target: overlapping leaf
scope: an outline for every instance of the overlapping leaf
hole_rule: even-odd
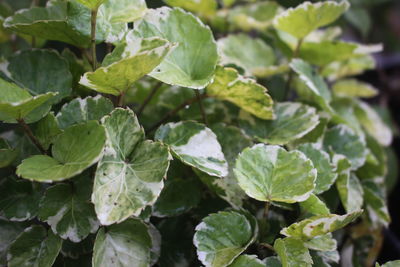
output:
[[[275,241],[274,247],[281,261],[283,267],[312,267],[313,262],[308,250],[304,245],[302,240],[290,237],[282,239],[280,238]]]
[[[377,89],[370,85],[370,84],[354,79],[344,79],[336,82],[332,87],[333,93],[338,96],[343,97],[359,97],[368,98],[376,96],[378,93]]]
[[[7,166],[11,164],[18,155],[18,153],[15,149],[11,148],[7,141],[1,138],[0,139],[0,168],[2,168]]]

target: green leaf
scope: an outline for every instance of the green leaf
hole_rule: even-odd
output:
[[[142,37],[150,37],[157,36],[166,39],[172,43],[177,43],[178,45],[150,75],[156,79],[169,84],[198,89],[203,88],[210,83],[214,73],[218,58],[217,50],[217,46],[213,37],[211,30],[198,19],[192,15],[178,8],[171,9],[166,7],[149,10],[143,19],[135,23],[134,27],[136,34]]]
[[[101,228],[97,235],[94,247],[92,263],[92,267],[102,267],[106,266],[121,267],[139,267],[150,266],[151,259],[150,258],[150,254],[152,246],[152,239],[149,231],[149,227],[140,220],[131,218],[122,223],[107,227],[107,230]]]
[[[234,172],[240,186],[245,191],[247,195],[261,201],[272,201],[292,203],[306,200],[310,195],[314,189],[316,176],[317,174],[311,161],[302,153],[298,151],[293,151],[289,152],[282,148],[277,146],[259,144],[250,148],[246,148],[237,158]]]
[[[17,169],[17,175],[21,176],[26,179],[43,182],[61,181],[72,177],[80,173],[95,163],[100,159],[106,139],[104,127],[93,121],[69,127],[61,134],[57,138],[52,147],[52,157],[45,155],[37,155],[23,160]]]
[[[314,215],[323,215],[330,214],[330,210],[329,209],[326,205],[320,198],[313,194],[312,193],[308,199],[304,201],[299,203],[301,208],[309,213],[313,214]]]
[[[378,90],[369,84],[355,79],[344,79],[338,81],[333,84],[332,88],[333,92],[336,96],[343,97],[355,97],[370,98],[375,96],[378,94]]]
[[[99,120],[106,115],[110,113],[113,109],[113,105],[111,101],[107,98],[106,98],[99,95],[95,97],[77,98],[63,105],[61,109],[58,113],[56,117],[59,125],[61,129],[65,129],[75,124],[83,123],[92,120]]]
[[[41,193],[38,189],[36,184],[30,183],[32,182],[22,180],[18,180],[13,177],[3,178],[0,182],[0,195],[2,196],[0,202],[0,215],[12,221],[25,221],[34,218],[37,214],[39,206],[39,202],[41,197]]]
[[[256,74],[265,72],[265,69],[274,64],[275,60],[274,52],[271,47],[267,45],[264,41],[258,38],[254,39],[244,34],[239,34],[235,35],[229,35],[225,38],[219,39],[217,43],[220,56],[220,63],[226,65],[236,65],[244,70],[244,75],[248,76],[252,75],[259,76]],[[246,50],[237,49],[241,47],[246,47]]]
[[[335,239],[333,238],[331,233],[328,233],[328,234],[317,236],[305,242],[304,243],[305,246],[310,249],[320,251],[335,251],[337,248],[337,243]]]
[[[332,99],[331,94],[327,85],[321,76],[314,70],[310,64],[300,59],[293,59],[291,63],[290,62],[290,67],[298,74],[300,79],[301,79],[308,89],[309,91],[305,92],[306,96],[309,95],[306,99],[316,102],[321,108],[331,114],[332,110],[329,104]]]
[[[382,267],[394,267],[399,266],[400,262],[400,260],[396,260],[394,261],[387,262],[384,264],[380,266]],[[376,266],[379,267],[379,266],[378,262]]]
[[[208,94],[220,99],[230,101],[244,110],[262,119],[271,119],[274,117],[273,110],[273,103],[272,99],[268,93],[266,88],[259,84],[254,80],[246,78],[238,74],[236,70],[232,68],[225,68],[218,65],[215,75],[214,80],[207,88]]]
[[[39,108],[45,105],[47,101],[51,98],[57,94],[53,93],[48,93],[40,95],[35,96],[31,96],[29,92],[12,83],[10,83],[0,78],[0,120],[8,122],[15,122],[15,120],[19,120],[24,119],[33,114]],[[39,120],[41,118],[35,118],[33,121],[27,118],[26,122],[29,123]]]
[[[384,189],[372,180],[365,180],[362,184],[364,190],[364,194],[365,202],[368,212],[371,214],[370,217],[375,218],[376,221],[373,221],[373,224],[377,222],[386,226],[391,222],[390,215],[387,206],[385,202],[386,197],[385,194]]]
[[[165,186],[159,197],[153,207],[153,212],[154,216],[162,217],[171,216],[175,216],[185,212],[198,205],[201,199],[201,191],[198,183],[193,179],[174,179],[171,181],[167,181]]]
[[[281,234],[290,237],[294,237],[304,239],[309,239],[318,236],[324,235],[331,232],[335,231],[344,227],[355,220],[361,215],[363,211],[359,210],[354,212],[343,215],[339,215],[333,214],[314,216],[293,224],[281,230]]]
[[[316,112],[315,108],[300,103],[290,102],[283,102],[279,103],[276,103],[275,108],[276,119],[270,121],[266,121],[253,117],[249,113],[241,112],[239,116],[239,121],[240,127],[244,129],[247,134],[262,142],[270,144],[283,145],[293,141],[302,137],[314,129],[319,124],[319,117]]]
[[[360,74],[367,70],[374,69],[376,64],[374,58],[370,55],[365,55],[358,57],[349,59],[344,61],[338,62],[333,62],[327,66],[325,66],[322,72],[322,76],[326,77],[331,81],[346,77],[355,75]]]
[[[51,230],[47,230],[42,226],[38,225],[34,225],[26,229],[25,229],[23,233],[19,235],[15,241],[10,245],[8,255],[8,267],[30,267],[34,266],[43,267],[51,267],[55,261],[61,248],[62,240],[53,234]]]
[[[314,166],[317,170],[317,174],[316,185],[314,191],[315,194],[319,194],[324,192],[328,190],[332,185],[335,181],[338,175],[334,171],[334,166],[331,162],[329,154],[319,148],[318,144],[306,143],[308,144],[303,144],[297,147],[296,149],[302,152],[312,161]]]
[[[216,136],[210,129],[201,124],[190,121],[184,121],[186,122],[169,123],[162,126],[158,129],[155,135],[155,139],[159,140],[168,145],[170,148],[174,156],[184,163],[212,176],[225,177],[228,173],[228,165],[222,152]]]
[[[102,8],[108,11],[109,15],[109,19],[111,23],[132,22],[137,20],[141,18],[146,14],[147,10],[147,6],[145,0],[108,0],[103,3]]]
[[[97,10],[99,7],[101,5],[108,0],[75,0],[84,5],[88,8],[93,10]]]
[[[232,264],[229,265],[229,267],[265,267],[265,265],[262,261],[258,259],[256,255],[248,255],[245,254],[241,255],[234,260]]]
[[[371,106],[366,103],[361,101],[357,101],[355,108],[355,114],[363,127],[366,131],[368,133],[376,139],[380,145],[384,146],[388,146],[392,143],[393,135],[391,130],[389,127],[383,120],[377,112]]]
[[[315,30],[323,26],[325,26],[333,22],[337,19],[348,9],[349,5],[348,1],[342,1],[339,3],[332,1],[326,1],[324,2],[314,3],[306,2],[294,8],[290,8],[284,12],[275,17],[274,22],[274,26],[278,29],[286,32],[294,36],[299,39],[302,39]]]
[[[6,167],[12,163],[15,160],[18,155],[18,151],[10,147],[10,146],[7,141],[1,138],[0,139],[0,168],[2,168]]]
[[[158,142],[146,141],[144,138],[144,132],[139,124],[135,115],[131,110],[118,108],[113,111],[110,115],[103,118],[102,123],[106,129],[107,139],[104,154],[99,163],[96,172],[92,198],[98,218],[103,225],[109,225],[117,222],[121,222],[133,215],[138,216],[146,206],[154,204],[164,185],[163,178],[165,178],[169,166],[170,156],[167,147]]]
[[[69,70],[68,62],[60,56],[57,52],[50,50],[27,50],[16,54],[8,58],[9,63],[7,68],[11,79],[24,88],[25,88],[34,96],[51,92],[58,93],[52,100],[51,102],[56,103],[70,94],[72,85],[72,76]]]
[[[330,151],[346,156],[350,161],[352,166],[351,169],[355,170],[362,166],[366,159],[367,152],[366,147],[365,140],[358,135],[352,130],[348,127],[344,125],[338,125],[334,127],[327,130],[325,134],[323,142],[323,146],[326,151]]]
[[[283,267],[311,267],[313,262],[308,250],[303,243],[303,241],[298,239],[289,237],[282,239],[280,238],[275,240],[274,247],[279,257]]]
[[[59,235],[62,239],[68,239],[74,242],[79,242],[86,238],[91,233],[95,233],[99,226],[94,210],[93,204],[90,203],[91,185],[89,177],[84,175],[75,179],[69,184],[58,184],[48,188],[45,193],[40,205],[39,216],[38,214],[39,219],[48,223],[55,234]]]
[[[222,150],[228,163],[229,168],[229,172],[227,176],[222,178],[216,179],[215,177],[207,175],[201,172],[195,172],[205,184],[218,195],[232,205],[232,206],[237,208],[242,207],[243,201],[247,196],[238,184],[233,172],[235,161],[238,155],[243,149],[252,145],[251,140],[238,128],[220,123],[212,126],[212,130],[217,136],[218,142],[221,144]]]
[[[199,14],[199,15],[207,17],[213,16],[216,12],[218,6],[216,0],[164,0],[165,3],[173,7],[180,7],[188,11]]]
[[[16,238],[25,228],[24,223],[17,223],[8,221],[4,219],[0,219],[0,265],[2,266],[6,266],[7,264],[7,253],[10,245]]]
[[[101,93],[105,93],[115,95],[117,96],[126,92],[131,87],[134,82],[150,72],[161,63],[163,59],[173,47],[171,43],[163,39],[157,37],[144,39],[136,38],[133,36],[132,32],[129,32],[126,37],[125,41],[116,47],[112,54],[108,55],[103,62],[103,66],[92,72],[88,72],[80,79],[80,84]]]
[[[58,135],[62,133],[62,131],[59,127],[58,123],[54,115],[52,112],[47,114],[47,116],[31,126],[32,131],[35,137],[37,138],[44,149],[48,150],[51,144],[53,144],[56,139]]]
[[[350,213],[361,209],[363,204],[363,194],[364,194],[362,186],[357,176],[350,172],[350,169],[339,174],[336,182],[336,186],[342,203],[346,211],[346,212]]]
[[[196,226],[196,231],[193,242],[197,249],[197,254],[200,261],[206,266],[220,267],[227,266],[232,263],[234,259],[240,255],[252,242],[253,231],[251,224],[245,216],[237,212],[232,211],[230,212],[221,212],[209,215],[205,218],[204,218],[200,224]]]
[[[238,28],[245,31],[249,31],[253,29],[262,31],[269,27],[272,23],[272,21],[276,14],[279,10],[279,6],[276,2],[268,1],[264,1],[262,2],[255,2],[243,5],[239,5],[229,10],[228,20]]]

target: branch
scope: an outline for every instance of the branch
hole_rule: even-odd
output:
[[[95,8],[97,9],[91,11],[91,42],[92,60],[92,66],[93,70],[95,70],[97,69],[97,65],[96,46],[96,22],[97,18],[98,8]]]
[[[178,112],[183,109],[187,106],[199,101],[204,98],[208,98],[210,96],[206,94],[203,94],[199,97],[197,96],[189,99],[184,102],[180,105],[178,106],[174,109],[170,111],[159,121],[153,125],[148,129],[148,132],[152,132],[162,124],[167,121],[170,117],[174,115]]]
[[[162,82],[158,82],[154,87],[146,98],[141,105],[136,113],[139,118],[140,116],[147,105],[151,100],[156,93],[158,89],[162,86],[163,83]]]
[[[28,125],[27,125],[23,119],[19,119],[21,120],[17,120],[19,124],[23,129],[26,134],[32,142],[39,150],[42,154],[46,155],[47,153],[47,152],[40,143],[39,141],[34,135],[32,131]]]

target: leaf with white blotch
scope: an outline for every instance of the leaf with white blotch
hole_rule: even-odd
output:
[[[355,79],[345,79],[337,81],[333,84],[332,89],[333,93],[337,96],[342,97],[353,97],[370,98],[375,96],[378,94],[378,90],[376,88],[369,84]]]
[[[236,6],[229,10],[228,16],[228,20],[238,28],[245,31],[249,31],[253,29],[258,30],[264,30],[270,26],[274,17],[279,10],[279,6],[277,3],[270,1],[264,1],[262,2],[257,2],[241,5]]]
[[[193,13],[195,13],[205,17],[213,16],[216,12],[218,5],[216,0],[164,0],[165,3],[173,7],[180,7],[184,9]]]
[[[139,267],[150,266],[151,258],[152,239],[148,226],[139,219],[131,218],[122,223],[107,227],[107,230],[101,228],[97,235],[94,247],[92,263],[92,267],[102,267],[106,266],[121,267]]]
[[[32,183],[28,181],[17,179],[13,177],[8,177],[6,178],[2,178],[0,182],[0,193],[1,197],[0,202],[0,216],[4,217],[12,221],[22,221],[29,220],[33,218],[37,215],[41,193],[37,185]]]
[[[0,120],[11,123],[15,123],[15,120],[20,120],[25,119],[26,123],[31,123],[40,119],[41,117],[34,116],[36,111],[42,107],[46,105],[47,106],[46,102],[57,94],[53,93],[49,93],[33,96],[27,91],[21,88],[15,84],[8,82],[0,78]],[[28,116],[33,116],[33,119],[29,119]],[[48,106],[47,113],[50,108],[50,106]]]
[[[97,10],[99,6],[100,6],[105,2],[107,1],[105,0],[74,0],[80,3],[93,10]]]
[[[207,86],[207,93],[214,97],[231,102],[248,112],[262,119],[273,119],[274,116],[273,111],[273,103],[272,99],[268,93],[266,88],[259,84],[254,79],[245,78],[238,73],[235,69],[218,66],[216,70],[213,82]]]
[[[216,124],[212,126],[212,130],[216,135],[229,166],[229,172],[226,177],[218,178],[217,179],[202,172],[195,172],[205,184],[218,195],[232,205],[232,206],[237,208],[242,207],[243,201],[247,196],[239,186],[233,172],[235,161],[238,155],[243,149],[252,145],[252,141],[240,129],[233,126],[229,126],[221,123],[222,124]]]
[[[224,65],[228,65],[232,64],[244,69],[244,75],[248,76],[253,75],[257,76],[257,73],[262,72],[267,68],[274,64],[275,60],[275,54],[271,47],[267,45],[264,41],[258,38],[254,39],[244,34],[239,34],[235,35],[228,35],[227,37],[219,39],[217,43],[220,56],[220,63]],[[246,47],[246,50],[237,49],[240,47]]]
[[[365,163],[362,167],[357,170],[357,175],[361,180],[368,179],[373,179],[379,177],[384,177],[387,175],[388,167],[388,162],[389,158],[385,151],[385,147],[379,144],[377,140],[371,136],[367,135],[366,138],[368,153]],[[394,157],[393,160],[396,160],[396,157]]]
[[[303,144],[295,148],[302,152],[312,161],[314,166],[317,170],[317,174],[316,185],[314,191],[315,194],[320,194],[328,190],[332,185],[336,181],[337,175],[334,170],[334,166],[331,161],[329,154],[319,148],[317,144],[307,143],[308,144]]]
[[[361,215],[363,211],[359,210],[354,212],[343,215],[330,214],[326,215],[322,215],[314,216],[292,224],[286,228],[282,229],[280,233],[286,236],[300,238],[306,240],[318,236],[324,235],[331,232],[335,231],[344,227],[355,220]]]
[[[368,133],[372,136],[383,146],[388,146],[392,143],[393,136],[392,132],[390,128],[383,120],[380,116],[377,111],[374,110],[371,106],[366,103],[361,101],[357,101],[355,107],[355,114],[363,127]]]
[[[83,175],[78,178],[74,178],[71,184],[58,184],[48,188],[47,189],[41,202],[38,216],[40,220],[48,223],[54,233],[58,235],[62,238],[71,240],[73,242],[79,242],[85,238],[91,233],[95,233],[99,226],[93,206],[90,202],[91,185],[89,177]]]
[[[61,109],[58,113],[56,117],[59,125],[61,129],[64,129],[75,124],[83,123],[92,120],[99,120],[106,115],[110,113],[113,109],[113,105],[111,101],[107,98],[106,98],[99,95],[95,97],[77,98],[63,105]]]
[[[293,59],[289,66],[295,71],[306,86],[309,91],[303,92],[299,92],[300,95],[305,94],[304,98],[316,102],[321,108],[331,114],[332,110],[329,104],[332,99],[331,94],[327,85],[321,76],[314,70],[310,64],[300,59]]]
[[[2,266],[6,266],[7,264],[7,254],[9,246],[26,227],[26,223],[19,223],[8,221],[4,219],[0,218],[0,265]]]
[[[302,210],[303,210],[314,215],[323,215],[330,214],[330,210],[329,209],[323,201],[317,196],[313,194],[312,193],[308,199],[304,201],[299,203]]]
[[[230,212],[221,212],[209,215],[205,218],[204,218],[200,224],[196,226],[196,231],[193,242],[197,249],[197,254],[199,259],[205,266],[216,267],[220,267],[227,266],[232,263],[234,259],[240,255],[252,242],[253,230],[251,224],[244,214],[232,211]]]
[[[327,130],[324,137],[323,144],[324,149],[329,152],[334,152],[343,155],[347,157],[351,163],[351,169],[355,170],[362,166],[366,159],[367,152],[365,140],[348,127],[345,125],[338,125],[334,127]]]
[[[311,267],[313,263],[312,259],[307,248],[304,244],[302,240],[296,238],[289,237],[282,239],[280,238],[276,240],[275,239],[274,248],[282,264],[282,267]]]
[[[339,174],[336,183],[337,190],[342,203],[345,209],[348,213],[356,211],[361,209],[363,204],[363,194],[364,194],[362,186],[359,180],[356,175],[350,172],[350,170],[345,170]]]
[[[169,178],[166,183],[164,188],[156,202],[153,207],[153,215],[159,217],[174,216],[179,215],[185,212],[198,205],[201,199],[201,191],[198,184],[196,180],[192,179],[171,179]]]
[[[18,155],[18,151],[14,149],[11,147],[10,146],[7,141],[2,138],[0,138],[0,168],[3,168],[9,165],[15,160]]]
[[[197,18],[179,8],[170,9],[166,7],[149,10],[143,19],[135,22],[134,27],[136,34],[145,38],[157,36],[165,39],[172,43],[177,43],[178,45],[150,75],[152,77],[168,84],[197,89],[203,88],[211,82],[218,59],[217,46],[211,31],[208,26],[206,26]]]
[[[313,31],[323,26],[325,26],[333,22],[337,19],[349,8],[349,4],[346,0],[339,3],[332,1],[326,1],[324,2],[314,3],[306,2],[294,8],[290,8],[284,12],[275,17],[274,22],[274,26],[278,29],[286,32],[294,36],[299,39],[301,39],[305,37]]]
[[[132,22],[137,20],[141,18],[146,14],[147,10],[147,6],[145,0],[109,0],[104,2],[101,8],[108,11],[107,12],[109,15],[109,21],[112,23],[123,23]]]
[[[383,186],[379,186],[374,180],[365,180],[362,184],[364,191],[364,198],[367,210],[371,215],[369,216],[377,221],[373,221],[374,225],[377,222],[386,226],[391,222],[391,218],[386,204],[386,198],[384,188]]]
[[[234,172],[240,187],[251,197],[261,201],[272,201],[292,203],[306,200],[315,188],[315,181],[317,172],[312,163],[304,154],[298,151],[293,151],[289,152],[282,148],[277,146],[259,144],[250,148],[246,148],[237,158]]]
[[[355,114],[355,108],[356,104],[353,98],[336,98],[331,102],[331,106],[334,111],[334,113],[331,119],[332,124],[343,124],[351,128],[357,134],[361,137],[364,137],[365,135],[360,123]]]
[[[333,251],[337,249],[337,241],[333,238],[331,233],[327,233],[327,234],[314,237],[311,239],[304,242],[304,245],[308,248],[313,250],[322,251]]]
[[[100,161],[96,171],[92,197],[92,201],[95,205],[96,214],[102,225],[109,225],[117,222],[121,222],[133,215],[138,216],[146,206],[154,204],[164,185],[163,179],[166,175],[169,166],[170,156],[167,147],[158,142],[146,141],[144,137],[144,132],[135,115],[130,109],[125,109],[117,108],[110,115],[103,118],[102,123],[106,130],[107,140],[103,156]]]
[[[17,53],[8,58],[8,65],[7,69],[10,74],[10,78],[18,84],[29,91],[34,96],[50,92],[59,93],[51,100],[54,104],[66,97],[71,93],[72,81],[72,76],[70,72],[68,62],[60,56],[57,52],[50,50],[43,50],[35,49],[33,50],[28,50]]]
[[[103,66],[97,69],[93,72],[86,72],[80,81],[80,84],[101,93],[105,93],[115,95],[117,96],[126,92],[132,85],[136,81],[150,72],[161,63],[164,58],[173,47],[174,45],[162,38],[150,38],[142,39],[133,37],[131,32],[129,32],[126,37],[125,42],[119,44],[111,54],[106,57],[103,63]]]
[[[249,255],[243,254],[236,258],[229,266],[230,267],[265,267],[265,265],[262,261],[258,259],[256,255]]]
[[[377,262],[375,267],[395,267],[400,266],[400,260],[396,260],[394,261],[386,262],[386,263],[382,265],[378,265],[380,264],[378,263]]]
[[[36,155],[23,160],[17,169],[17,175],[21,176],[26,179],[41,182],[48,182],[65,180],[81,173],[99,160],[102,154],[106,138],[104,127],[94,121],[90,121],[86,123],[72,126],[68,128],[61,134],[57,138],[52,147],[52,157],[45,155]]]
[[[20,234],[14,242],[10,245],[7,258],[9,267],[30,267],[34,266],[43,267],[52,267],[60,251],[62,243],[62,239],[53,234],[51,230],[46,230],[43,226],[37,225],[33,225]]]
[[[228,173],[228,165],[222,152],[216,136],[210,129],[203,125],[192,121],[184,121],[186,122],[170,123],[161,126],[157,131],[154,138],[161,141],[169,146],[174,156],[184,163],[208,174],[212,176],[225,177]]]
[[[241,111],[239,115],[239,125],[248,135],[262,142],[277,145],[283,145],[293,141],[302,137],[314,129],[319,124],[319,118],[315,108],[304,104],[292,102],[282,102],[276,104],[274,108],[275,118],[274,120],[266,121],[256,118],[247,113]]]
[[[59,127],[58,123],[55,117],[53,112],[50,112],[42,119],[36,123],[30,126],[34,135],[39,141],[45,150],[49,150],[48,149],[52,143],[56,140],[57,136],[62,133],[62,131]]]

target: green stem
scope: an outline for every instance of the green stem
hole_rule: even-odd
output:
[[[139,118],[140,116],[147,105],[151,100],[158,90],[162,85],[162,83],[160,82],[155,86],[153,87],[149,94],[143,102],[136,113]]]
[[[268,217],[268,215],[270,207],[270,203],[268,200],[265,204],[263,214],[263,216],[266,220]]]
[[[124,102],[124,100],[125,92],[121,92],[121,93],[117,98],[117,105],[118,107],[122,107]]]
[[[96,25],[98,9],[96,9],[91,11],[91,43],[92,61],[92,66],[93,70],[95,70],[97,69],[97,65],[96,46]]]
[[[39,141],[34,135],[32,131],[28,125],[27,125],[23,119],[19,119],[21,120],[17,120],[20,126],[21,126],[28,137],[32,142],[39,150],[42,154],[46,155],[47,153],[47,152],[40,143]]]
[[[288,79],[285,88],[285,94],[284,99],[286,99],[287,98],[289,94],[290,88],[293,78],[294,73],[292,69],[290,69]],[[298,57],[302,43],[303,43],[303,39],[299,39],[297,43],[297,45],[293,54],[292,59]]]
[[[207,126],[208,124],[207,116],[206,114],[202,100],[202,96],[200,94],[198,90],[194,90],[198,101],[200,110],[204,124]]]
[[[275,252],[275,251],[274,247],[269,244],[265,243],[260,243],[259,245],[268,249],[274,252]]]

